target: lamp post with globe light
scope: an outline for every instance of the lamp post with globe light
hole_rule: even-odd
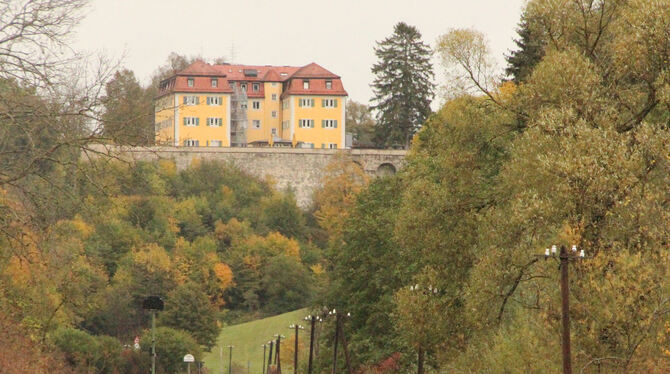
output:
[[[570,322],[569,309],[569,277],[568,266],[570,261],[581,260],[587,258],[584,249],[578,250],[577,245],[572,245],[570,253],[564,245],[561,245],[559,253],[557,245],[552,245],[551,249],[546,247],[544,255],[539,255],[536,257],[543,257],[544,259],[553,258],[558,260],[561,273],[560,281],[562,309],[561,311],[562,331],[562,350],[563,374],[572,374],[571,357]]]

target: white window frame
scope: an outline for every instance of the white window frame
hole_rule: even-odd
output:
[[[333,129],[337,128],[337,120],[331,119],[325,119],[324,121],[324,125],[323,127],[327,129]]]
[[[218,87],[218,79],[216,78],[212,78],[211,81],[211,87]]]
[[[276,111],[271,111],[271,117],[273,118],[277,118],[278,116],[278,112]]]
[[[335,108],[336,99],[322,99],[323,107],[326,108]]]
[[[247,84],[245,83],[240,83],[240,87],[242,91],[246,92],[247,88]]]
[[[289,100],[283,100],[283,109],[289,109]]]
[[[274,136],[278,136],[278,129],[276,128],[271,128],[271,135]]]
[[[332,80],[326,80],[325,85],[326,89],[332,89]]]
[[[300,128],[314,128],[314,120],[312,119],[299,119],[298,126]]]
[[[310,89],[310,81],[307,79],[303,79],[303,89],[307,90]]]
[[[290,120],[286,120],[282,122],[282,128],[285,129],[289,129]]]
[[[260,110],[261,108],[261,102],[259,100],[256,100],[252,101],[252,109],[255,110]]]
[[[190,139],[186,139],[184,142],[184,146],[189,147],[195,147],[199,146],[199,142],[198,140]]]
[[[212,147],[221,147],[223,146],[223,142],[220,140],[210,140],[209,142],[209,146]]]
[[[194,127],[198,126],[198,117],[184,117],[185,122],[184,126],[190,127]]]
[[[190,87],[194,87],[194,78],[190,77],[192,78],[187,78],[187,86]]]
[[[189,95],[191,96],[184,96],[184,99],[185,105],[194,106],[192,105],[197,105],[199,100],[198,101],[198,97],[194,95]]]
[[[261,121],[262,120],[252,120],[252,128],[255,129],[261,129],[262,124]]]
[[[252,91],[255,92],[259,92],[260,90],[260,84],[258,83],[253,83],[252,86]]]
[[[277,95],[278,94],[274,93],[270,95],[272,96],[271,97],[272,101],[277,101]]]
[[[308,107],[313,108],[315,105],[315,100],[312,98],[301,98],[299,104],[300,107]]]
[[[337,149],[337,144],[335,143],[328,143],[328,149]]]
[[[218,96],[207,96],[207,97],[206,101],[207,105],[222,105],[222,97]]]
[[[210,117],[206,119],[207,125],[207,126],[212,127],[221,127],[222,125],[222,118],[218,117]]]

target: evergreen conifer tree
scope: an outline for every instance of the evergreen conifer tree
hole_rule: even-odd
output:
[[[540,62],[544,55],[544,48],[541,38],[535,37],[532,32],[527,19],[525,15],[522,15],[521,20],[518,25],[517,32],[519,38],[514,40],[519,50],[512,51],[510,55],[505,56],[508,66],[505,70],[506,74],[512,77],[512,80],[516,83],[522,82],[529,76],[536,64]]]
[[[376,110],[375,142],[378,146],[387,147],[398,145],[402,145],[407,148],[412,137],[431,113],[430,104],[434,94],[433,73],[430,59],[432,52],[429,46],[421,40],[421,33],[414,27],[402,22],[395,25],[393,35],[376,44],[375,53],[380,60],[371,68],[376,77],[372,85],[374,93],[373,101],[376,103],[372,108]]]

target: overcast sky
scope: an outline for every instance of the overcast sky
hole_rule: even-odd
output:
[[[103,53],[116,57],[124,55],[123,66],[134,71],[143,84],[147,84],[153,71],[165,62],[170,51],[186,55],[200,55],[208,59],[223,57],[235,63],[266,65],[304,65],[314,61],[341,77],[351,99],[365,103],[369,102],[373,92],[368,85],[374,80],[370,68],[376,61],[373,49],[375,43],[392,34],[394,24],[403,21],[418,28],[425,42],[434,47],[437,37],[452,28],[472,27],[486,34],[500,68],[504,67],[503,55],[514,47],[513,40],[524,0],[341,0],[337,1],[297,0],[244,0],[240,1],[220,0],[93,0],[86,16],[78,29],[75,45],[78,50]],[[439,73],[440,66],[435,63],[434,70]]]

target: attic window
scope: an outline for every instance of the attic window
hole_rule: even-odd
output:
[[[252,88],[254,92],[258,92],[260,89],[260,85],[257,83],[253,83]]]
[[[332,89],[332,81],[330,80],[326,80],[325,85],[326,85],[326,89]]]
[[[244,75],[246,76],[253,77],[257,77],[258,75],[258,71],[255,69],[244,69]]]
[[[310,84],[309,80],[303,80],[303,89],[308,89],[310,88]]]
[[[218,79],[214,78],[212,78],[211,81],[211,86],[214,87],[218,87]]]
[[[193,87],[194,85],[194,78],[187,78],[187,83],[188,87]]]
[[[280,75],[281,76],[285,77],[286,76],[289,74],[285,72],[281,72]]]

